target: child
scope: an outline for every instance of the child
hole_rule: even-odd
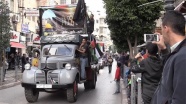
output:
[[[115,79],[114,79],[116,82],[116,86],[117,88],[115,93],[114,94],[120,93],[120,71],[121,63],[117,63],[117,67],[115,75]]]

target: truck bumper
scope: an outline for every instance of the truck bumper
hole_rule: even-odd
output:
[[[38,84],[33,84],[25,83],[21,83],[22,87],[30,88],[44,89],[57,89],[68,88],[72,86],[72,84],[64,85],[54,85],[48,84],[44,84],[43,85],[43,86],[38,87],[40,88],[37,87]],[[46,85],[48,86],[45,86],[44,85]],[[40,84],[41,86],[42,84]]]

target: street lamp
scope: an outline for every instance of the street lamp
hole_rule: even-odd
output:
[[[165,7],[165,11],[174,10],[175,6],[174,8],[174,0],[165,0],[164,2],[165,4],[164,9]]]

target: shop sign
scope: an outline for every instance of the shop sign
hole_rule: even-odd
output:
[[[38,17],[39,15],[39,10],[29,9],[31,10],[25,10],[25,13],[27,17],[31,16],[34,17],[32,16]]]
[[[40,41],[40,36],[37,34],[33,34],[33,43],[38,43],[39,45]]]
[[[19,43],[20,36],[20,32],[12,31],[10,33],[11,38],[10,36],[10,41],[13,42],[18,42]]]

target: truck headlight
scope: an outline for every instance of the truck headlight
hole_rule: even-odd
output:
[[[31,66],[30,64],[26,64],[25,66],[25,70],[30,70]]]
[[[65,66],[65,69],[70,70],[71,70],[72,67],[71,64],[67,63]]]

